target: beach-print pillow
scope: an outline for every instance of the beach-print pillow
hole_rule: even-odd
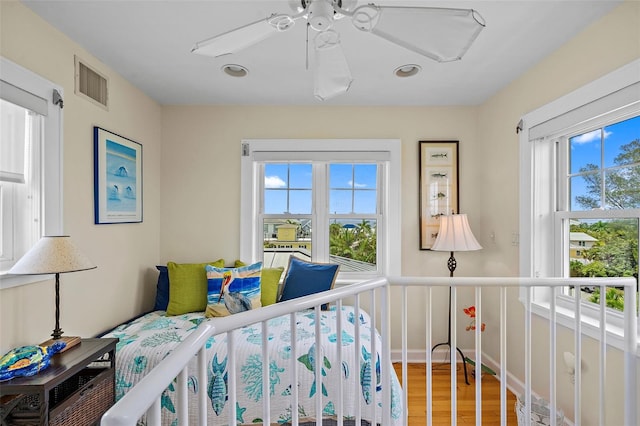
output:
[[[261,302],[262,306],[266,306],[277,303],[280,285],[280,279],[284,270],[284,267],[263,267],[261,274]],[[234,267],[239,267],[246,266],[246,264],[240,260],[235,260]]]
[[[251,265],[235,268],[219,268],[207,265],[206,267],[207,285],[207,306],[205,312],[205,316],[210,317],[219,317],[237,313],[261,307],[261,279],[262,261]]]

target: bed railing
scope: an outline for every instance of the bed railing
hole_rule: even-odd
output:
[[[319,317],[321,305],[334,302],[339,310],[343,303],[354,306],[356,319],[362,302],[371,314],[372,328],[378,328],[382,337],[382,348],[376,348],[376,339],[371,339],[371,353],[380,350],[382,366],[390,365],[392,360],[391,343],[391,299],[400,296],[401,302],[394,305],[393,316],[401,321],[401,337],[400,360],[402,367],[402,383],[406,385],[409,345],[408,319],[423,315],[425,333],[422,351],[426,365],[426,422],[429,426],[433,423],[432,386],[433,343],[432,290],[437,287],[451,287],[451,348],[457,348],[456,320],[458,289],[473,288],[477,324],[483,323],[482,292],[491,288],[499,289],[498,307],[492,306],[493,311],[499,310],[499,351],[496,376],[500,382],[500,411],[501,425],[507,425],[507,390],[514,387],[508,384],[507,341],[507,289],[521,288],[524,295],[524,380],[523,384],[524,424],[530,426],[533,393],[547,394],[550,412],[555,413],[558,408],[556,383],[558,372],[557,361],[557,344],[558,312],[557,297],[548,297],[549,327],[548,355],[549,363],[549,389],[532,389],[532,292],[534,288],[546,289],[552,296],[557,296],[561,287],[571,286],[575,289],[586,286],[599,288],[603,296],[607,287],[624,287],[623,327],[616,332],[622,335],[624,358],[624,425],[636,425],[638,421],[637,322],[636,281],[632,279],[490,278],[390,277],[339,287],[330,291],[273,305],[252,311],[204,322],[177,348],[112,407],[102,418],[101,425],[110,426],[135,425],[144,415],[148,425],[161,425],[161,394],[176,379],[178,425],[188,425],[187,388],[187,364],[197,356],[199,383],[206,383],[206,363],[204,346],[209,338],[220,333],[227,333],[228,354],[234,351],[234,331],[244,326],[261,323],[263,359],[267,359],[267,320],[284,315],[291,315],[291,341],[295,342],[295,313],[313,307]],[[609,316],[602,296],[600,313],[595,325],[599,330],[599,425],[605,425],[605,404],[606,351],[610,343],[606,326]],[[482,329],[475,327],[475,424],[482,425],[482,367],[484,355]],[[583,317],[580,291],[574,291],[573,317],[575,365],[581,365],[583,345]],[[582,373],[580,368],[575,368],[573,425],[582,424]],[[451,425],[457,425],[457,358],[451,350]],[[229,357],[229,376],[228,387],[230,418],[235,418],[235,399],[237,382],[233,357]],[[390,424],[391,386],[383,386],[382,418],[376,419],[373,412],[374,422],[384,425]],[[263,424],[270,425],[268,380],[269,368],[263,368]],[[424,303],[420,312],[408,312],[408,294],[418,288]],[[207,397],[205,392],[199,392],[198,424],[207,425]],[[391,373],[388,368],[381,368],[382,383],[391,383]],[[292,386],[292,413],[297,413],[297,388]],[[322,413],[322,393],[316,392],[316,412]],[[404,391],[404,424],[408,424],[408,397]],[[343,425],[342,406],[336,407],[337,425]],[[354,424],[361,424],[361,411],[359,406]],[[557,426],[555,416],[550,415],[550,426]],[[321,370],[319,355],[316,359],[316,372]],[[341,345],[341,333],[337,332],[337,346]],[[298,419],[294,414],[291,424],[298,425]],[[296,360],[295,344],[290,359]],[[319,373],[316,378],[317,388],[321,379]],[[354,344],[359,345],[359,330]],[[317,320],[316,340],[320,334]]]

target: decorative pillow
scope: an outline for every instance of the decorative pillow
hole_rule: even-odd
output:
[[[166,311],[168,306],[169,298],[169,279],[167,266],[157,265],[156,267],[159,272],[157,283],[157,287],[155,304],[153,309],[154,311],[161,310]]]
[[[289,259],[288,269],[284,279],[284,287],[279,301],[285,301],[329,290],[333,288],[339,269],[339,265],[335,264],[324,264],[304,261],[292,255]],[[327,305],[323,305],[324,310]]]
[[[261,275],[261,302],[262,306],[266,306],[277,303],[277,299],[280,279],[284,270],[284,267],[275,267],[273,268],[263,268]]]
[[[192,264],[178,264],[174,262],[168,262],[167,265],[169,281],[169,300],[166,315],[180,315],[186,313],[204,311],[207,304],[207,281],[205,268],[208,264],[220,267],[224,266],[224,260],[220,259],[216,261],[211,262]]]
[[[284,267],[275,267],[271,268],[263,268],[261,274],[261,305],[266,306],[277,303],[277,299],[280,279],[284,270]],[[235,268],[246,266],[246,264],[240,260],[236,260],[234,264]]]
[[[258,262],[254,264],[237,268],[222,268],[211,266],[206,266],[207,290],[207,304],[205,314],[208,317],[216,317],[225,316],[261,307],[261,280],[262,262]]]

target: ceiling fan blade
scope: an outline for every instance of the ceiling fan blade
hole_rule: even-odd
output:
[[[317,34],[314,40],[314,46],[315,59],[313,63],[314,83],[314,93],[315,97],[321,100],[326,100],[330,98],[346,92],[349,88],[353,80],[345,57],[340,42],[339,34],[332,30],[327,30]]]
[[[286,31],[292,27],[299,16],[275,15],[268,18],[257,21],[229,31],[196,43],[190,52],[202,55],[216,57],[236,52],[259,42],[276,33]]]
[[[382,38],[439,62],[447,62],[461,59],[475,40],[485,25],[483,18],[473,9],[434,8],[430,7],[403,7],[364,5],[355,9],[352,14],[352,23],[360,30],[370,32]]]

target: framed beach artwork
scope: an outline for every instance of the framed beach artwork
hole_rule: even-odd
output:
[[[420,250],[430,250],[438,234],[440,216],[458,212],[459,203],[458,192],[458,141],[419,141],[419,169],[420,175],[419,179],[420,217]]]
[[[94,200],[95,224],[133,223],[142,222],[142,145],[129,139],[98,127],[94,127]]]

